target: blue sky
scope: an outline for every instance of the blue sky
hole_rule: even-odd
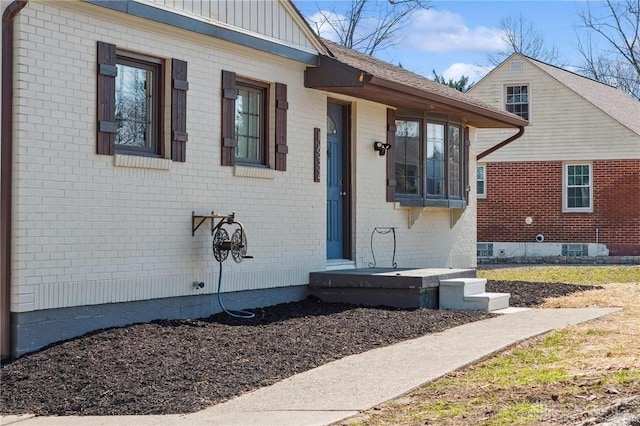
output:
[[[577,49],[578,37],[576,28],[579,24],[578,11],[584,9],[587,3],[583,1],[560,0],[554,1],[543,0],[531,1],[440,1],[432,0],[430,9],[416,12],[406,30],[403,42],[396,46],[375,54],[379,58],[397,65],[400,62],[404,68],[431,78],[433,69],[446,78],[458,79],[462,74],[470,76],[470,81],[477,81],[490,69],[486,54],[500,50],[500,21],[507,17],[517,18],[521,13],[544,38],[546,44],[558,48],[560,64],[572,66],[580,65],[582,61]],[[330,10],[335,1],[293,0],[304,16],[310,17],[321,8]],[[340,10],[339,3],[335,10]]]

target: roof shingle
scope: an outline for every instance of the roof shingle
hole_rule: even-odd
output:
[[[515,122],[519,125],[526,124],[520,117],[500,109],[496,108],[469,95],[402,68],[342,46],[327,40],[323,39],[331,54],[340,62],[365,72],[379,79],[401,84],[410,88],[415,89],[451,99],[463,105],[467,105],[484,110],[493,116],[500,116],[509,122]]]
[[[619,122],[640,136],[640,102],[620,90],[608,85],[546,63],[525,56],[531,63],[604,112],[615,120]]]

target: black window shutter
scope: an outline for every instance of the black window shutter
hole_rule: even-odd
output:
[[[222,160],[221,164],[224,166],[235,166],[235,154],[237,142],[235,132],[235,104],[237,96],[236,79],[236,74],[233,72],[222,70],[222,125],[221,129],[222,135]]]
[[[275,117],[275,136],[276,140],[275,153],[275,169],[281,171],[286,171],[286,162],[288,150],[287,141],[287,111],[288,107],[287,96],[287,84],[277,83],[275,85],[276,93],[275,102],[276,100]]]
[[[187,78],[187,62],[176,59],[172,59],[172,100],[171,129],[172,133],[171,140],[171,160],[182,162],[186,161],[186,143],[188,139],[188,135],[186,130],[187,100],[188,83]]]
[[[387,177],[386,194],[386,201],[391,202],[395,201],[396,178],[395,173],[395,137],[396,133],[395,114],[395,109],[387,109],[387,138],[386,142],[391,146],[386,152],[386,173]]]
[[[97,107],[97,154],[113,155],[117,125],[115,117],[115,88],[117,72],[116,61],[116,45],[98,41],[97,46]]]

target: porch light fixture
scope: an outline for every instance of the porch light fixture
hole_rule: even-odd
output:
[[[385,155],[387,150],[391,148],[391,146],[389,143],[385,143],[377,141],[375,141],[374,144],[374,150],[378,152],[380,156],[384,156]]]

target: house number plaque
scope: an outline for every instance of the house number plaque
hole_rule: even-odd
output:
[[[314,128],[314,182],[320,182],[320,161],[321,157],[320,142],[320,128]]]

